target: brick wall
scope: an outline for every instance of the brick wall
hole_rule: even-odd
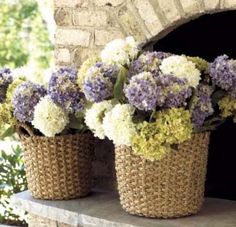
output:
[[[178,26],[186,22],[203,14],[234,9],[236,9],[236,0],[54,0],[55,12],[55,19],[58,27],[55,35],[56,43],[55,56],[57,65],[68,65],[79,66],[88,56],[97,54],[104,45],[111,40],[117,38],[132,35],[141,43],[154,39],[156,40],[162,37]]]

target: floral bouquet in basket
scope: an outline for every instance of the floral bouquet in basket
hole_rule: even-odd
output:
[[[52,75],[48,83],[43,85],[27,80],[22,76],[14,79],[14,70],[12,73],[10,69],[5,69],[1,70],[0,74],[2,82],[1,89],[1,99],[0,112],[1,122],[13,126],[19,123],[23,123],[29,126],[36,135],[41,135],[49,137],[53,137],[56,135],[61,135],[72,134],[79,130],[79,132],[86,130],[86,126],[83,122],[83,112],[86,104],[84,96],[76,82],[77,74],[75,70],[68,68],[62,68],[52,74]]]
[[[5,124],[9,126],[8,132],[16,130],[24,148],[24,158],[29,189],[35,198],[46,199],[68,199],[85,196],[90,192],[92,183],[91,173],[93,149],[93,137],[84,123],[84,113],[86,102],[84,95],[77,83],[77,72],[70,68],[61,68],[52,74],[48,83],[41,85],[26,79],[22,76],[17,76],[10,69],[4,69],[0,70],[0,114],[1,124]]]
[[[161,52],[144,52],[140,50],[132,37],[124,39],[115,40],[108,44],[101,53],[100,57],[89,58],[82,66],[79,71],[78,78],[78,82],[87,100],[93,103],[91,107],[86,111],[85,122],[98,138],[103,139],[107,137],[113,141],[115,145],[122,145],[131,146],[135,153],[151,160],[157,160],[161,159],[177,145],[191,138],[193,133],[212,130],[223,121],[223,117],[230,115],[224,110],[222,116],[219,110],[218,103],[219,103],[222,111],[224,103],[230,100],[228,96],[219,102],[221,97],[223,92],[216,89],[217,79],[224,83],[224,79],[216,66],[217,62],[210,65],[207,61],[198,57],[191,57]],[[216,78],[218,73],[220,78]]]
[[[78,74],[78,83],[87,100],[92,103],[85,113],[85,123],[94,134],[99,139],[109,138],[115,145],[115,154],[116,172],[121,205],[127,212],[141,216],[167,218],[184,216],[197,213],[201,207],[203,201],[209,139],[209,131],[214,129],[223,122],[226,117],[235,116],[236,112],[235,88],[236,84],[236,64],[226,56],[219,57],[211,64],[201,58],[154,51],[150,52],[141,51],[133,38],[129,37],[125,39],[114,40],[106,46],[99,57],[89,58],[81,67]]]

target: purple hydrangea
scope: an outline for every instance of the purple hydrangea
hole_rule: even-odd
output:
[[[229,91],[235,88],[236,84],[236,72],[235,61],[229,60],[229,58],[227,55],[223,55],[216,58],[213,63],[210,64],[209,69],[209,73],[211,77],[213,82],[219,87],[224,90]]]
[[[168,52],[156,51],[158,52],[155,52],[157,57],[161,60],[165,59],[166,58],[171,56],[172,54]]]
[[[192,121],[196,128],[197,128],[201,127],[204,123],[205,120],[214,113],[211,96],[213,92],[213,88],[207,85],[199,85],[196,92],[196,97],[194,101],[193,99],[193,104],[191,112],[192,112]]]
[[[171,55],[168,53],[163,52],[159,52],[153,51],[155,52],[145,52],[141,55],[140,55],[138,59],[132,62],[129,71],[129,77],[131,77],[134,75],[136,75],[143,72],[149,72],[156,76],[159,74],[159,65],[160,65],[162,60]]]
[[[3,103],[5,101],[6,97],[7,87],[8,89],[9,84],[11,84],[13,80],[12,74],[11,70],[7,68],[2,68],[4,69],[0,69],[0,103]]]
[[[78,86],[76,81],[77,79],[77,72],[74,70],[70,68],[62,68],[57,71],[57,72],[53,73],[50,79],[48,89],[48,93],[51,99],[56,103],[62,106],[64,109],[70,113],[74,113],[83,110],[84,106],[84,97]]]
[[[25,82],[21,84],[15,89],[12,99],[12,103],[14,110],[14,116],[21,122],[31,122],[33,119],[34,108],[37,104],[39,101],[41,97],[45,96],[47,92],[46,91],[43,86],[29,82]]]
[[[159,105],[163,102],[163,98],[161,90],[161,87],[158,87],[155,79],[151,73],[149,72],[143,72],[132,77],[129,82],[124,88],[124,92],[126,97],[131,105],[135,106],[138,109],[147,111],[155,109],[157,105]]]
[[[118,72],[119,74],[119,69],[115,66],[108,65],[104,63],[98,62],[95,66],[91,67],[88,71],[88,73],[85,78],[83,86],[83,89],[86,99],[93,102],[100,102],[107,99],[112,97],[114,85],[117,78]]]
[[[181,79],[173,76],[174,75],[160,75],[157,79],[158,86],[160,86],[163,96],[163,100],[164,100],[161,106],[165,108],[174,108],[186,106],[187,104],[186,100],[191,96],[192,92],[191,88],[189,87],[187,82],[185,79]]]

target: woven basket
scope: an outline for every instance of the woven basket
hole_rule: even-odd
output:
[[[16,128],[24,149],[24,160],[26,168],[26,173],[29,190],[34,198],[52,200],[63,200],[81,197],[83,197],[89,194],[91,190],[92,179],[91,175],[93,147],[93,136],[89,133],[72,135],[58,136],[52,138],[41,136],[35,136],[30,128],[23,124],[19,124]]]
[[[192,139],[179,145],[178,150],[174,150],[168,154],[165,158],[159,161],[149,161],[139,156],[134,155],[130,147],[122,146],[116,147],[116,170],[121,204],[124,210],[131,214],[142,216],[157,218],[171,218],[191,215],[197,213],[200,209],[202,205],[204,196],[204,188],[208,153],[209,133],[194,134]]]

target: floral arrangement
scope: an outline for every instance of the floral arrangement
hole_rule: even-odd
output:
[[[42,85],[28,80],[7,68],[0,70],[0,119],[2,123],[13,126],[19,123],[25,123],[33,129],[36,134],[51,137],[83,131],[89,129],[100,139],[109,138],[117,146],[131,146],[134,153],[150,160],[160,160],[184,141],[191,139],[193,133],[199,133],[205,131],[213,130],[227,118],[232,117],[236,122],[236,61],[225,55],[217,57],[212,64],[201,58],[154,51],[153,52],[141,51],[133,37],[128,37],[124,39],[118,39],[111,42],[103,49],[100,55],[87,59],[82,65],[78,71],[70,68],[62,68],[52,73],[48,83]]]
[[[0,119],[2,124],[6,124],[12,127],[19,123],[24,123],[31,127],[35,134],[43,136],[52,137],[60,135],[75,133],[79,131],[83,131],[87,129],[84,123],[84,112],[86,103],[84,94],[82,93],[81,89],[77,83],[77,71],[70,68],[61,68],[52,74],[47,84],[43,85],[27,80],[24,76],[20,76],[10,69],[5,68],[0,71]]]
[[[85,123],[95,136],[101,139],[108,138],[117,146],[131,146],[134,153],[150,160],[159,160],[181,143],[192,138],[192,133],[199,133],[205,131],[213,130],[227,118],[233,116],[236,120],[236,61],[229,59],[226,55],[216,58],[214,62],[210,64],[205,60],[200,58],[161,52],[142,52],[132,37],[124,39],[118,39],[111,42],[104,48],[99,56],[87,59],[79,70],[77,81],[85,96],[91,103],[90,107],[85,110]]]

